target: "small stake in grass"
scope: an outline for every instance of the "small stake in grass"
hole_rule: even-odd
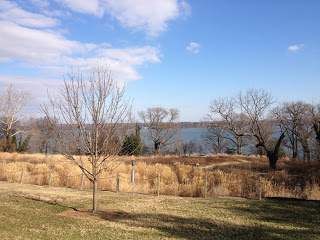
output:
[[[24,168],[22,168],[21,173],[21,177],[20,184],[24,183],[23,182],[24,172]]]
[[[157,194],[159,197],[160,193],[160,174],[158,174],[157,181]]]
[[[116,188],[116,193],[120,192],[119,191],[119,188],[120,176],[118,172],[117,176],[116,185],[117,183]]]
[[[204,183],[204,198],[208,197],[207,196],[207,176],[205,176]]]
[[[261,176],[259,173],[259,200],[261,200],[262,191],[261,186]]]
[[[134,194],[134,189],[135,179],[134,174],[134,170],[132,170],[132,174],[131,178],[132,184],[132,194]]]
[[[82,173],[81,180],[80,190],[82,191],[83,189],[84,175],[84,173]]]
[[[49,174],[49,178],[48,187],[52,186],[51,185],[52,174],[52,170],[50,170]]]
[[[132,160],[132,174],[131,178],[132,184],[132,194],[134,194],[134,186],[135,180],[134,171],[134,167],[136,164],[135,160]]]

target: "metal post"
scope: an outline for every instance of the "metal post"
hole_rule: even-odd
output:
[[[52,186],[51,185],[52,175],[52,170],[50,170],[49,174],[49,178],[48,187]]]
[[[259,200],[261,200],[262,191],[261,182],[261,176],[259,173]]]
[[[160,193],[160,174],[158,174],[157,179],[157,194],[159,197]]]
[[[204,198],[208,197],[207,196],[207,176],[205,176],[204,181]]]
[[[116,185],[117,183],[116,188],[116,193],[120,192],[119,191],[119,188],[120,176],[118,172],[117,176]]]
[[[81,181],[80,190],[83,190],[84,174],[82,171]]]
[[[134,171],[134,167],[136,164],[135,160],[132,160],[132,174],[131,178],[132,184],[132,194],[134,194],[134,188],[135,180]]]
[[[24,183],[23,182],[24,172],[24,168],[22,168],[21,173],[21,177],[20,184]]]
[[[135,182],[134,175],[134,169],[132,169],[132,174],[131,178],[132,184],[132,194],[134,194],[134,186]]]

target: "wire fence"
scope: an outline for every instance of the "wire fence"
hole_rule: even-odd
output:
[[[130,193],[136,193],[158,195],[174,195],[178,196],[209,197],[225,196],[234,197],[241,197],[252,198],[261,200],[265,197],[290,197],[301,198],[307,185],[303,186],[293,186],[291,190],[285,191],[288,186],[283,182],[279,181],[272,175],[263,173],[252,176],[245,181],[232,179],[227,181],[222,181],[218,178],[211,175],[206,175],[195,177],[191,179],[180,179],[177,181],[171,181],[163,175],[163,179],[160,174],[148,176],[136,175],[140,177],[135,178],[135,173],[132,171],[126,174],[124,173],[118,174],[112,173],[108,176],[104,175],[98,178],[98,189],[104,191],[108,191]],[[32,184],[53,187],[64,187],[84,190],[88,190],[92,189],[92,182],[82,173],[71,175],[67,173],[53,171],[53,170],[40,172],[34,171],[28,171],[22,168],[21,170],[13,171],[1,170],[0,175],[0,181],[14,182],[22,184]],[[320,196],[320,188],[317,184],[319,191],[316,196],[316,201]],[[292,178],[301,177],[297,175],[291,175]]]

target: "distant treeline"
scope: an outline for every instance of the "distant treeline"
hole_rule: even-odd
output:
[[[183,129],[193,129],[202,128],[206,128],[206,122],[180,122],[178,123],[180,128]],[[139,123],[139,125],[142,129],[143,128],[145,127],[143,123]]]

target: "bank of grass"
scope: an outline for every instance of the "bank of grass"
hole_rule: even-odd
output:
[[[209,198],[205,199],[199,198],[183,198],[179,197],[120,194],[109,192],[99,192],[99,199],[100,215],[94,216],[81,209],[89,209],[91,205],[91,192],[62,188],[52,188],[30,185],[23,185],[12,183],[0,182],[0,231],[1,239],[137,239],[320,239],[320,203],[315,201],[279,200],[266,200],[260,201],[254,200]]]
[[[135,192],[147,194],[157,194],[157,174],[161,175],[160,192],[163,195],[190,197],[199,197],[204,195],[204,180],[207,175],[207,196],[227,196],[251,198],[257,199],[259,195],[259,174],[265,173],[262,178],[262,197],[281,197],[314,200],[320,200],[320,161],[302,162],[294,161],[287,159],[280,159],[277,164],[278,170],[270,172],[267,158],[263,156],[249,156],[221,154],[219,155],[197,156],[162,156],[140,157],[121,157],[122,163],[114,162],[115,170],[103,172],[99,177],[98,188],[102,190],[116,191],[116,175],[120,173],[120,192],[132,192],[131,173],[131,160],[136,159],[135,174]],[[24,171],[23,184],[49,185],[49,173],[51,170],[51,186],[55,186],[75,188],[80,188],[81,178],[81,172],[79,168],[59,155],[0,153],[0,181],[20,182],[22,167]],[[83,189],[91,189],[92,185],[86,178],[83,185]],[[113,169],[112,164],[109,169]]]

